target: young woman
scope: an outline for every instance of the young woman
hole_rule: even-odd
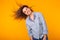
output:
[[[22,5],[18,10],[16,14],[16,18],[23,19],[27,20],[26,21],[26,25],[28,30],[29,37],[30,35],[30,40],[48,40],[47,33],[47,29],[45,21],[41,13],[37,12],[34,12],[30,7],[26,5]]]

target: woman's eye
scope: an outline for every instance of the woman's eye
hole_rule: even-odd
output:
[[[26,11],[23,12],[26,13]]]
[[[26,9],[27,11],[27,8]]]

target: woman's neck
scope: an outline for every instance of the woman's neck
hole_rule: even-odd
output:
[[[31,20],[34,20],[34,16],[33,11],[29,16]]]

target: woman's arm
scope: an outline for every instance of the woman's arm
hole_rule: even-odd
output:
[[[27,26],[28,32],[30,39],[31,40],[33,40],[32,35],[32,30],[28,24],[26,24]]]
[[[43,36],[44,36],[43,40],[46,40],[46,36],[48,32],[47,29],[46,23],[42,14],[40,13],[38,13],[40,18],[41,24],[42,22],[43,32]]]

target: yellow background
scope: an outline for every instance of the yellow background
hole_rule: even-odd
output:
[[[29,6],[31,6],[34,11],[42,12],[42,13],[44,16],[47,24],[48,32],[48,36],[49,40],[60,40],[60,0],[0,0],[0,40],[29,40],[29,39],[26,27],[25,22],[25,20],[15,20],[13,16],[15,10],[16,11],[18,9],[21,4],[25,4]]]

